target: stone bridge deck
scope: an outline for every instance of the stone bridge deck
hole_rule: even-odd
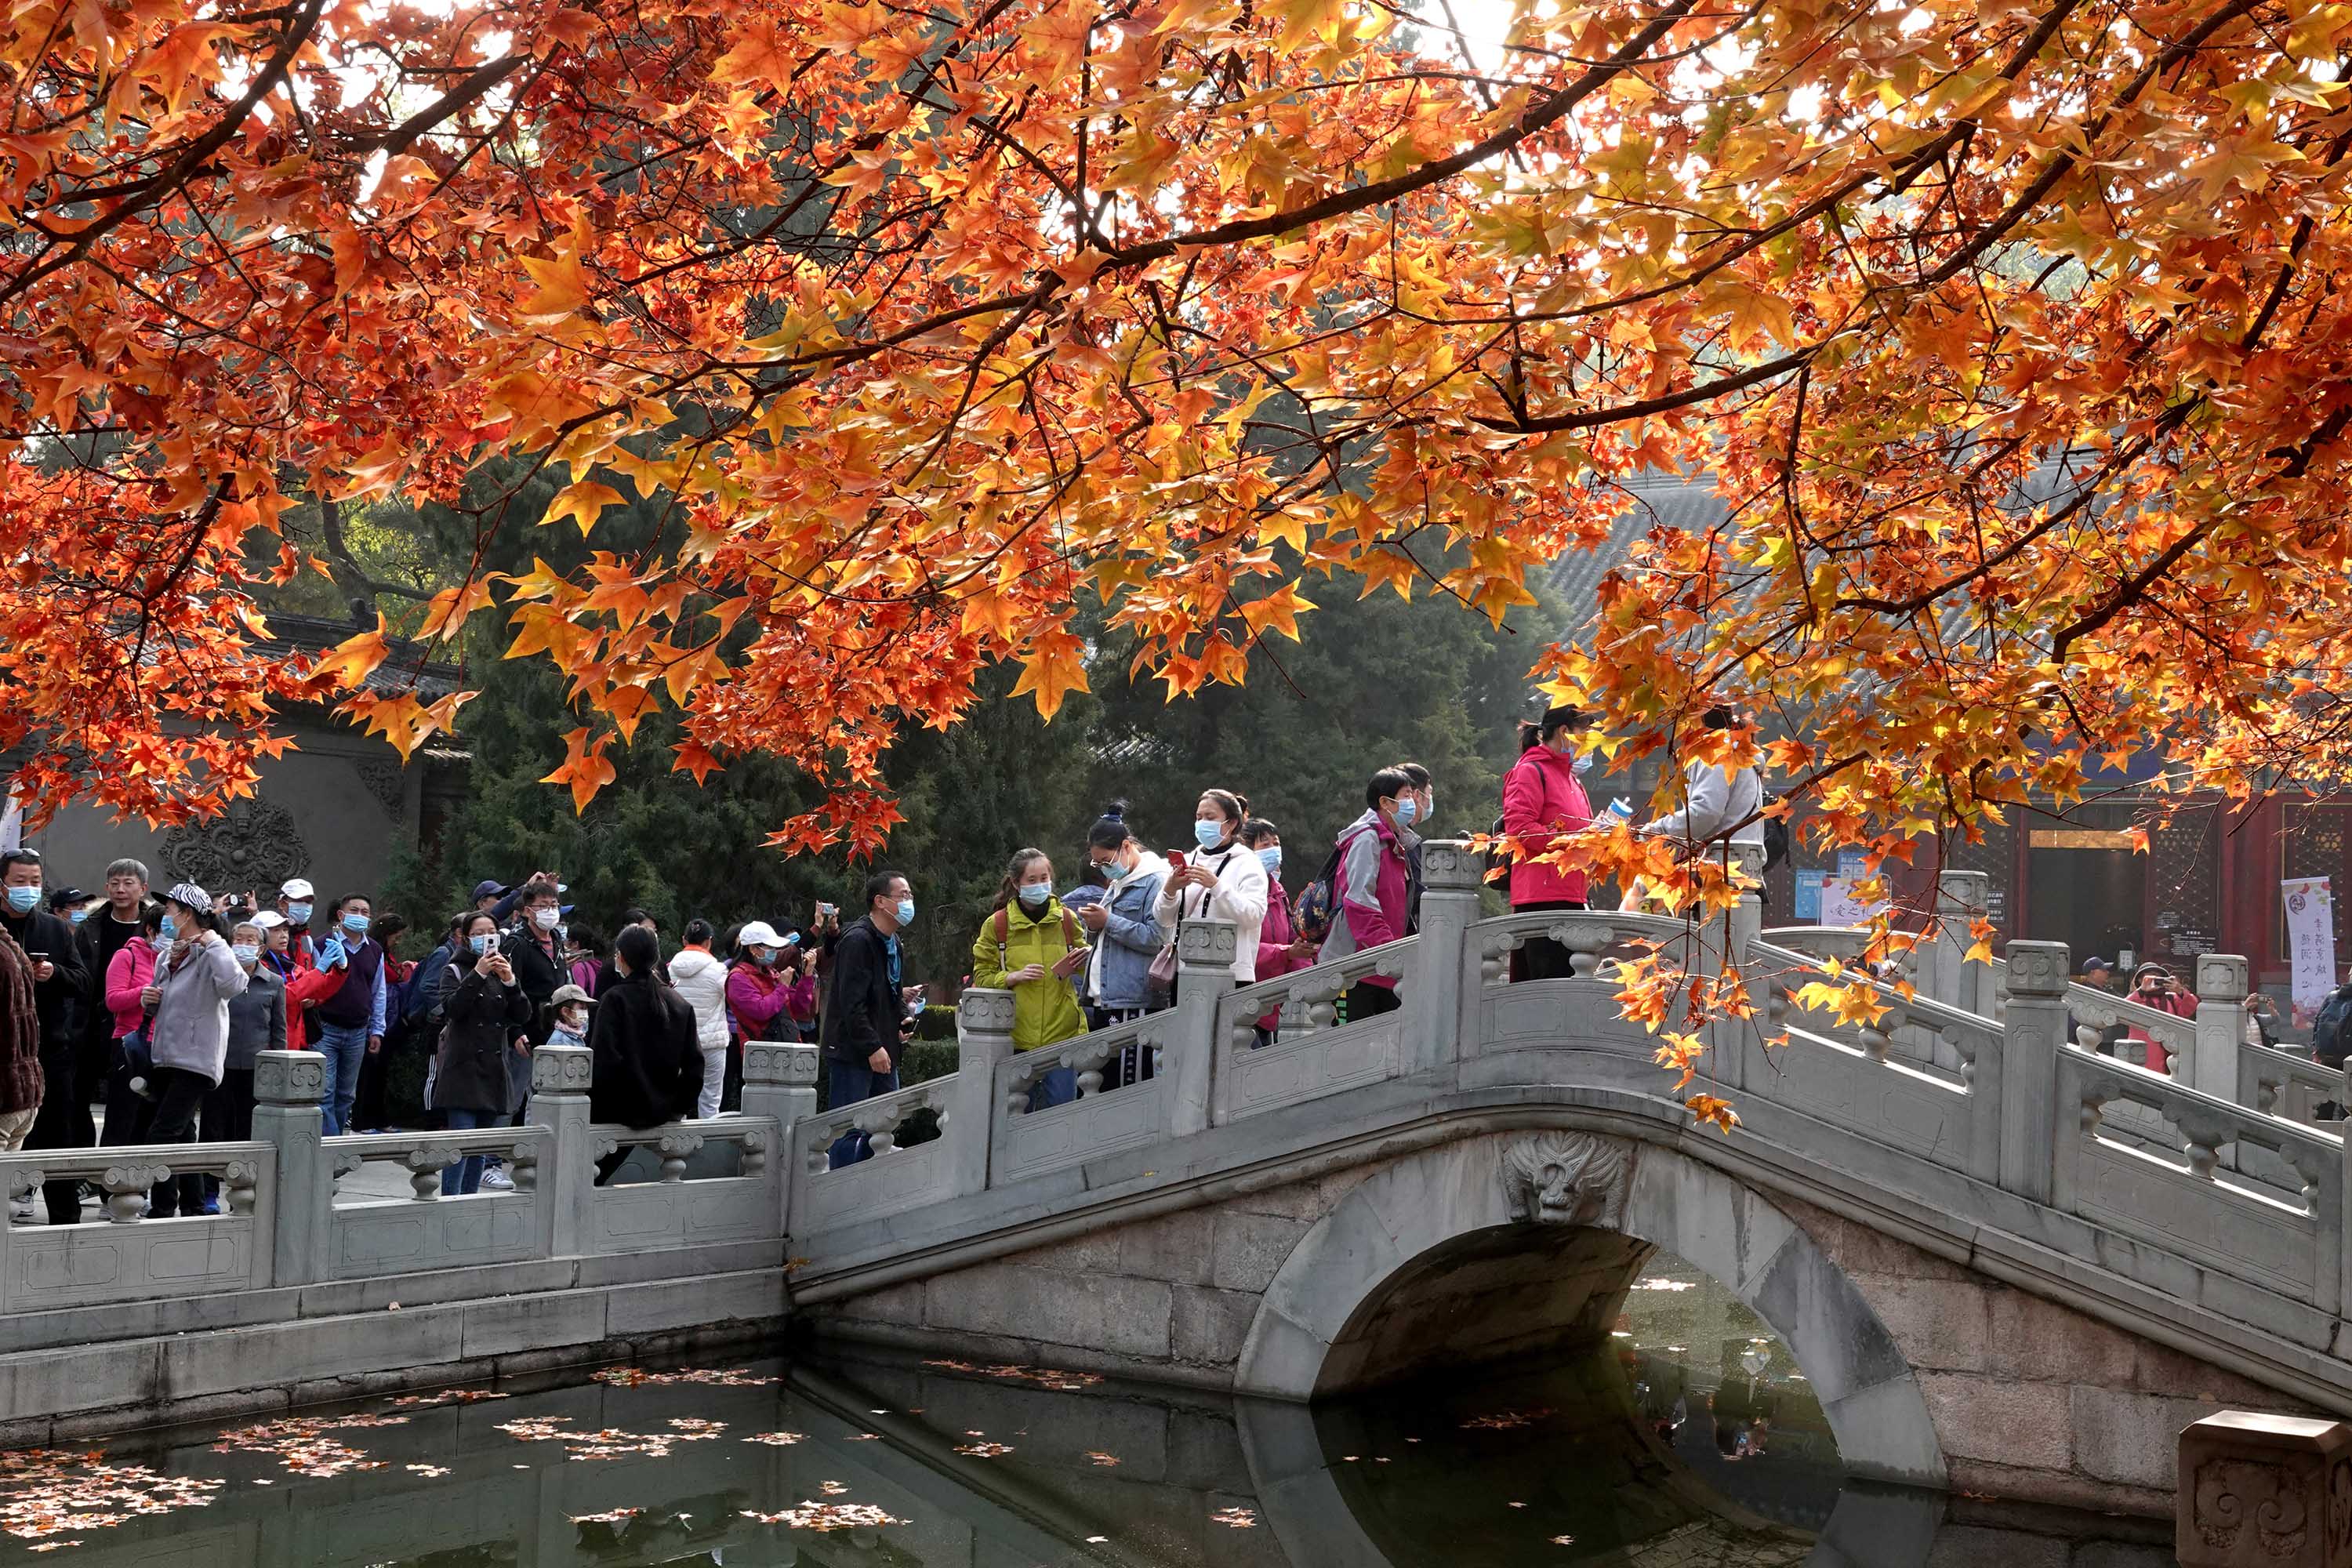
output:
[[[1761,931],[1753,902],[1701,931],[1660,917],[1599,912],[1475,919],[1478,861],[1454,846],[1431,844],[1420,936],[1255,987],[1232,986],[1230,930],[1187,925],[1174,1010],[1034,1053],[1011,1050],[1009,994],[967,996],[958,1074],[801,1121],[790,1149],[794,1309],[823,1332],[1035,1357],[1292,1400],[1601,1338],[1650,1249],[1668,1247],[1729,1285],[1790,1343],[1857,1471],[1887,1479],[2104,1507],[2168,1508],[2178,1426],[2223,1403],[2352,1411],[2346,1325],[2345,1145],[2309,1111],[2343,1089],[2338,1075],[2237,1042],[2242,963],[2208,959],[2194,1023],[2069,986],[2063,946],[2018,942],[1999,971],[1958,966],[1951,942],[1916,961],[1922,989],[1866,1028],[1837,1028],[1784,997],[1846,933]],[[1702,1086],[1732,1100],[1742,1121],[1729,1135],[1694,1126],[1644,1030],[1618,1017],[1611,956],[1661,942],[1704,968],[1732,955],[1769,999],[1768,1019],[1714,1026]],[[2171,1055],[2177,1078],[2083,1048],[2103,1023],[2141,1023]],[[1577,978],[1511,984],[1509,953],[1535,935],[1570,947]],[[1339,1024],[1338,999],[1374,973],[1398,980],[1399,1011]],[[1057,1067],[1076,1068],[1082,1093],[1072,1104],[1030,1111],[1029,1088]],[[1131,1046],[1155,1054],[1154,1079],[1105,1089],[1102,1066]],[[853,1126],[873,1137],[876,1159],[828,1171],[825,1149]],[[1257,1048],[1253,1022],[1280,1005],[1279,1043]]]

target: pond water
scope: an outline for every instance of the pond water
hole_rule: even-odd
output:
[[[1632,1295],[1607,1352],[1578,1363],[1449,1380],[1306,1411],[1043,1370],[828,1351],[787,1360],[726,1357],[677,1367],[611,1369],[567,1383],[473,1387],[0,1457],[0,1561],[219,1568],[399,1564],[421,1568],[777,1564],[939,1568],[1506,1568],[1550,1563],[1680,1568],[1809,1563],[1933,1568],[2170,1568],[2164,1524],[2044,1513],[1844,1484],[1821,1412],[1781,1345],[1713,1281],[1662,1257]]]

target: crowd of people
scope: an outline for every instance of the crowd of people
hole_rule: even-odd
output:
[[[459,1131],[519,1124],[529,1097],[531,1053],[556,1043],[593,1053],[592,1115],[637,1130],[737,1108],[745,1041],[815,1039],[823,1047],[831,1106],[892,1092],[922,1001],[899,940],[918,913],[908,879],[892,870],[869,876],[853,910],[821,902],[804,927],[688,921],[670,952],[646,910],[625,910],[610,942],[573,917],[557,873],[545,870],[512,886],[486,880],[414,959],[408,921],[355,892],[321,903],[310,880],[295,877],[268,894],[174,884],[157,896],[140,860],[114,860],[97,892],[54,882],[37,849],[0,852],[0,1152],[250,1138],[259,1051],[314,1050],[322,1060],[321,1128],[329,1135],[387,1128],[386,1061],[408,1054],[428,1058],[421,1104],[431,1124]],[[1234,790],[1207,788],[1197,798],[1190,846],[1156,851],[1138,837],[1118,802],[1091,824],[1066,886],[1045,849],[1018,850],[971,943],[968,984],[1013,993],[1013,1046],[1032,1051],[1173,1005],[1176,934],[1187,920],[1229,921],[1237,932],[1232,979],[1245,985],[1407,936],[1419,923],[1422,837],[1437,807],[1430,770],[1408,761],[1375,769],[1316,878],[1286,890],[1281,829]],[[1583,714],[1556,706],[1523,728],[1495,829],[1527,844],[1578,831],[1591,821]],[[1701,842],[1759,833],[1755,771],[1692,764],[1685,809],[1643,828]],[[1512,861],[1506,885],[1515,910],[1583,908],[1585,879],[1525,854]],[[217,1212],[217,1183],[187,1175],[157,1187],[149,1213]],[[443,1172],[450,1194],[511,1187],[498,1158],[479,1154]],[[1370,1017],[1398,1006],[1393,980],[1371,973],[1345,993],[1346,1016]],[[41,1188],[48,1223],[83,1218],[84,1183],[59,1178]],[[1517,958],[1526,978],[1569,973],[1567,952],[1538,938]],[[1105,1067],[1108,1086],[1149,1079],[1157,1068],[1150,1052],[1129,1047]],[[1063,1068],[1040,1076],[1030,1104],[1043,1110],[1076,1098],[1075,1074]],[[831,1149],[835,1165],[867,1157],[866,1134],[849,1131]],[[1256,1021],[1261,1046],[1279,1037],[1280,1013]],[[11,1198],[17,1220],[40,1218],[29,1196]],[[1717,730],[1742,721],[1720,709],[1706,717]],[[625,1148],[600,1164],[600,1182],[625,1157]]]

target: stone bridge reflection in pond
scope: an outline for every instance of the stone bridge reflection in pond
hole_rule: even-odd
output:
[[[68,1547],[83,1568],[305,1568],[331,1564],[464,1568],[773,1563],[945,1568],[1506,1568],[1546,1563],[1706,1568],[1809,1563],[1993,1568],[2019,1559],[2157,1568],[2172,1561],[2154,1526],[2116,1520],[1972,1518],[1966,1500],[1842,1486],[1817,1405],[1747,1310],[1675,1260],[1661,1258],[1633,1294],[1611,1353],[1537,1374],[1371,1395],[1319,1408],[1150,1389],[1085,1374],[865,1357],[709,1372],[601,1374],[598,1383],[386,1398],[344,1410],[0,1459],[0,1563]]]

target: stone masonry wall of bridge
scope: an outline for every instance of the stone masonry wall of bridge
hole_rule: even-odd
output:
[[[2160,1516],[2172,1509],[2178,1431],[2188,1423],[2223,1407],[2293,1408],[2273,1391],[1792,1197],[1770,1201],[1853,1286],[1912,1372],[1954,1491]],[[1271,1286],[1313,1230],[1364,1184],[1423,1156],[1408,1155],[1130,1223],[831,1302],[807,1321],[818,1334],[969,1359],[1053,1365],[1228,1391]],[[1508,1236],[1460,1266],[1458,1311],[1424,1311],[1403,1330],[1426,1355],[1397,1375],[1598,1343],[1648,1248],[1586,1292],[1564,1283],[1560,1252],[1528,1226],[1521,1270],[1496,1267],[1514,1251]],[[1833,1332],[1868,1336],[1877,1324],[1834,1328]],[[1643,1149],[1643,1161],[1675,1161],[1665,1150]],[[1577,1310],[1590,1299],[1604,1314],[1597,1321]]]

